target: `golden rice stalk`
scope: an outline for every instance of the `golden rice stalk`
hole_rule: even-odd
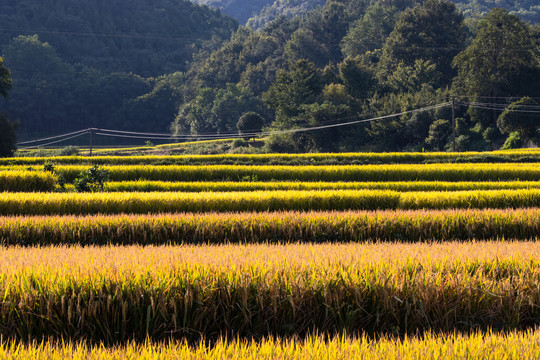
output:
[[[387,211],[310,212],[214,213],[194,213],[138,215],[46,216],[26,216],[0,217],[0,242],[5,245],[98,244],[196,244],[298,242],[320,243],[324,242],[373,241],[402,241],[413,242],[439,240],[437,241],[506,238],[527,240],[536,238],[540,233],[540,209],[533,209],[413,211],[409,210]]]
[[[504,330],[527,329],[536,324],[540,295],[537,284],[540,277],[539,242],[485,242],[480,243],[297,245],[146,247],[57,247],[0,249],[0,311],[2,322],[0,333],[3,337],[26,340],[47,337],[70,339],[90,339],[109,343],[150,338],[157,340],[173,337],[198,341],[201,333],[210,340],[225,336],[245,338],[268,336],[303,336],[314,333],[329,334],[416,334],[423,331],[448,332],[496,327]]]

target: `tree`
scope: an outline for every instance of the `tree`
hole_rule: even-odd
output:
[[[368,7],[364,16],[351,26],[346,36],[341,40],[341,48],[344,55],[348,57],[354,57],[376,49],[382,48],[385,40],[395,26],[398,11],[396,7],[392,6],[386,6],[380,3],[375,3]]]
[[[437,70],[442,74],[440,83],[441,87],[450,82],[454,75],[451,62],[454,57],[465,44],[465,34],[463,22],[463,17],[452,2],[445,0],[426,0],[425,2],[403,12],[400,16],[392,32],[387,39],[383,49],[381,60],[381,77],[387,77],[402,61],[405,66],[414,66],[417,59],[429,61],[437,66]]]
[[[320,95],[323,89],[323,84],[320,70],[312,63],[306,60],[299,60],[291,66],[289,71],[281,70],[267,92],[263,94],[263,101],[268,105],[272,107],[279,113],[284,116],[282,120],[298,115],[300,105],[314,103]]]
[[[2,57],[0,57],[0,96],[7,97],[8,93],[12,86],[12,83],[10,71],[4,66],[4,61]]]
[[[257,113],[252,111],[243,114],[238,121],[236,126],[240,134],[252,133],[256,133],[261,131],[266,122],[264,118]],[[252,136],[247,136],[247,140]]]
[[[479,29],[476,38],[466,49],[457,55],[453,61],[453,66],[457,69],[458,73],[454,86],[472,97],[481,96],[490,96],[495,97],[513,95],[525,93],[530,89],[531,81],[527,79],[531,72],[538,69],[538,61],[534,53],[535,47],[534,40],[526,24],[515,15],[510,15],[505,9],[495,8],[486,15],[478,24]]]
[[[434,150],[439,151],[443,150],[447,142],[452,131],[451,125],[448,120],[439,119],[432,123],[429,128],[429,134],[426,140],[426,144],[429,144]]]
[[[14,123],[10,122],[8,117],[6,114],[0,113],[0,157],[6,157],[13,156],[13,153],[16,149],[16,144],[17,142],[15,130],[16,130],[16,126]]]
[[[5,157],[12,156],[14,151],[16,148],[16,136],[15,131],[16,125],[10,122],[8,117],[6,114],[0,113],[0,157]],[[4,66],[2,57],[0,57],[0,95],[5,98],[8,96],[8,90],[10,90],[12,86],[12,81],[10,75],[10,71]]]
[[[453,84],[454,92],[463,93],[474,99],[481,97],[492,97],[494,103],[498,97],[525,95],[538,92],[538,76],[540,76],[538,61],[535,51],[534,40],[527,25],[516,16],[508,14],[505,9],[497,8],[489,12],[479,23],[477,36],[471,44],[453,60],[453,65],[459,73]],[[474,122],[481,124],[483,128],[494,126],[500,111],[470,108],[469,113]]]
[[[429,61],[420,59],[416,59],[413,66],[408,66],[401,62],[392,74],[386,79],[386,85],[393,91],[397,93],[412,92],[418,92],[425,84],[435,88],[439,82],[440,74],[437,70],[437,66]]]
[[[341,80],[346,87],[349,93],[353,96],[360,99],[367,98],[371,93],[373,89],[377,85],[374,73],[368,66],[364,64],[360,57],[348,58],[339,64],[339,75]]]
[[[535,140],[539,137],[540,121],[540,115],[538,112],[540,105],[534,100],[529,97],[525,97],[513,103],[497,118],[497,125],[502,134],[517,132],[522,142],[526,144],[528,140]]]

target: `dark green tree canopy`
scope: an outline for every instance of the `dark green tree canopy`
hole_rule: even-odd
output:
[[[4,61],[2,57],[0,57],[0,96],[7,97],[8,93],[12,86],[12,81],[10,76],[10,72],[4,65]]]
[[[0,157],[8,157],[12,156],[16,148],[17,139],[15,131],[17,125],[11,122],[6,114],[0,112]]]
[[[529,97],[525,97],[513,103],[497,118],[497,126],[503,134],[514,132],[518,132],[522,141],[527,141],[528,139],[535,140],[540,137],[540,104]]]
[[[496,8],[489,12],[479,23],[477,36],[470,45],[453,60],[453,66],[458,70],[458,76],[454,84],[456,92],[463,92],[473,97],[486,95],[491,97],[525,95],[531,91],[533,86],[538,90],[538,77],[538,60],[534,40],[528,27],[515,15],[508,14],[507,10]]]
[[[437,69],[442,75],[442,84],[448,84],[454,75],[451,65],[452,58],[463,48],[465,41],[465,34],[463,22],[463,17],[452,2],[445,0],[428,0],[402,13],[397,22],[395,27],[387,39],[383,49],[383,54],[381,59],[383,74],[385,76],[394,70],[401,62],[406,66],[414,66],[417,59],[425,60],[437,65]]]
[[[241,134],[257,132],[260,132],[265,124],[265,119],[256,112],[251,111],[243,114],[240,118],[237,123],[237,128]]]
[[[265,103],[281,111],[288,116],[293,116],[299,113],[299,105],[313,103],[321,93],[323,88],[322,76],[319,69],[312,63],[306,60],[300,60],[292,65],[289,71],[280,71],[277,75],[276,79],[267,92],[263,94],[263,99]]]
[[[18,35],[29,35],[38,34],[40,38],[56,49],[60,57],[65,61],[72,64],[76,63],[95,68],[108,72],[132,72],[146,76],[153,76],[176,71],[184,71],[195,50],[203,45],[203,41],[227,39],[239,24],[231,18],[222,15],[216,10],[194,4],[186,0],[109,0],[83,1],[61,0],[50,1],[44,0],[3,0],[0,9],[0,44],[7,44]]]
[[[344,55],[348,57],[354,57],[376,49],[381,49],[386,38],[393,29],[397,20],[398,10],[395,6],[386,6],[380,3],[374,3],[368,7],[363,17],[355,22],[341,42],[341,48]]]

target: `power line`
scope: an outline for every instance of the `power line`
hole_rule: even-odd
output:
[[[69,140],[79,137],[86,134],[86,130],[85,129],[82,133],[69,137],[55,141],[43,144],[32,146],[24,147],[20,148],[21,150],[28,149],[38,148],[40,147],[47,146],[55,144]]]
[[[539,100],[540,100],[540,97],[522,96],[486,96],[468,95],[451,95],[457,98],[464,98],[483,99],[520,99],[524,97],[528,97],[532,99]]]
[[[38,142],[65,137],[73,134],[73,138],[92,132],[97,135],[113,137],[132,138],[160,140],[191,139],[195,138],[204,139],[214,139],[237,138],[249,136],[265,136],[313,131],[346,126],[392,118],[423,111],[427,111],[450,105],[450,102],[444,103],[398,113],[371,118],[333,124],[292,129],[261,132],[247,133],[231,135],[225,135],[217,133],[202,136],[189,134],[183,135],[173,135],[161,133],[143,133],[117,130],[93,128],[86,129],[75,132],[52,137],[19,143],[18,145]],[[46,144],[31,146],[34,147],[44,146],[68,140],[71,138],[66,138]],[[357,115],[353,117],[358,117],[361,115]],[[342,119],[353,118],[348,117]]]
[[[462,103],[457,105],[468,106],[478,109],[489,110],[495,110],[503,112],[504,111],[514,112],[525,113],[540,114],[540,110],[534,111],[536,110],[520,109],[515,109],[503,108],[494,106],[482,105],[476,105],[468,103]]]
[[[63,137],[72,135],[77,134],[87,133],[90,129],[83,129],[85,130],[81,130],[73,132],[55,136],[27,141],[18,143],[17,145],[21,145],[33,143],[46,141],[56,139]]]

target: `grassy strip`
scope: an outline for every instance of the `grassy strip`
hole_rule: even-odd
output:
[[[45,191],[53,191],[57,182],[56,176],[50,173],[30,171],[0,171],[0,192],[22,192]]]
[[[365,212],[322,212],[248,213],[202,214],[116,215],[32,217],[0,217],[0,240],[3,245],[33,245],[92,244],[96,245],[117,244],[197,244],[303,242],[319,243],[326,242],[404,241],[411,242],[438,240],[443,241],[499,238],[532,239],[540,235],[540,211],[536,209],[526,209],[506,210],[387,211]]]
[[[308,165],[321,164],[336,165],[380,163],[385,164],[437,162],[461,162],[465,161],[474,162],[487,162],[540,161],[540,149],[520,149],[511,151],[475,152],[451,153],[447,152],[409,153],[405,152],[399,153],[325,153],[303,154],[232,154],[210,155],[170,155],[166,156],[158,155],[128,156],[95,156],[91,158],[79,156],[35,157],[0,158],[0,165],[18,164],[23,165],[41,165],[46,162],[53,162],[59,164],[87,164],[120,165],[154,164],[199,165],[223,164],[234,165]],[[114,151],[119,151],[119,149],[106,149],[102,150],[94,150],[94,153]],[[147,150],[151,148],[141,146],[140,150]],[[158,148],[167,148],[167,145],[159,145]],[[134,148],[128,148],[124,150],[137,150]],[[181,146],[177,144],[171,147]]]
[[[505,333],[483,332],[479,331],[469,335],[458,334],[444,335],[427,334],[423,336],[408,337],[404,339],[384,336],[374,341],[366,336],[358,337],[333,337],[329,339],[322,336],[310,336],[304,340],[267,338],[261,341],[229,341],[223,338],[211,345],[202,341],[193,346],[185,342],[151,343],[139,344],[131,342],[125,345],[109,347],[93,346],[86,343],[75,343],[37,342],[22,346],[16,342],[0,343],[0,359],[33,360],[37,358],[46,360],[77,359],[99,360],[104,359],[144,359],[148,360],[167,359],[229,359],[233,360],[256,359],[276,359],[305,360],[306,358],[318,360],[337,359],[357,359],[378,360],[399,359],[403,360],[432,359],[440,359],[444,355],[444,359],[509,359],[534,359],[540,357],[540,330],[530,330],[520,332],[516,331]]]
[[[0,249],[0,263],[9,265],[0,270],[1,320],[0,334],[6,338],[27,339],[47,337],[112,342],[151,339],[157,340],[174,337],[197,341],[203,333],[209,340],[221,337],[302,336],[315,332],[334,334],[345,331],[349,334],[415,334],[422,331],[447,332],[489,328],[504,330],[525,329],[538,324],[540,295],[537,286],[540,275],[539,242],[464,243],[398,245],[321,245],[186,247],[86,247],[12,248]]]
[[[161,181],[241,181],[246,180],[271,181],[353,181],[357,182],[372,181],[528,181],[540,181],[540,164],[426,164],[422,165],[378,165],[348,166],[236,166],[230,165],[194,166],[147,166],[139,165],[117,166],[104,166],[111,174],[110,181],[154,180]],[[68,182],[73,181],[81,171],[86,170],[88,166],[72,165],[56,166],[57,171],[62,172]],[[22,170],[22,166],[10,166],[3,169]]]
[[[169,191],[188,192],[198,192],[209,191],[213,192],[226,191],[247,191],[270,190],[347,190],[390,190],[403,192],[414,191],[460,191],[469,190],[540,189],[540,181],[481,182],[455,182],[433,181],[381,182],[172,182],[140,180],[137,181],[110,182],[106,184],[106,191],[111,192],[165,192]]]
[[[241,192],[167,193],[65,193],[60,194],[50,193],[4,193],[0,199],[0,215],[42,215],[143,213],[186,212],[235,212],[300,210],[304,211],[315,210],[356,210],[401,209],[504,208],[540,207],[540,190],[515,190],[436,192],[414,192],[400,193],[393,191],[365,190],[330,190],[328,191],[263,191]]]

